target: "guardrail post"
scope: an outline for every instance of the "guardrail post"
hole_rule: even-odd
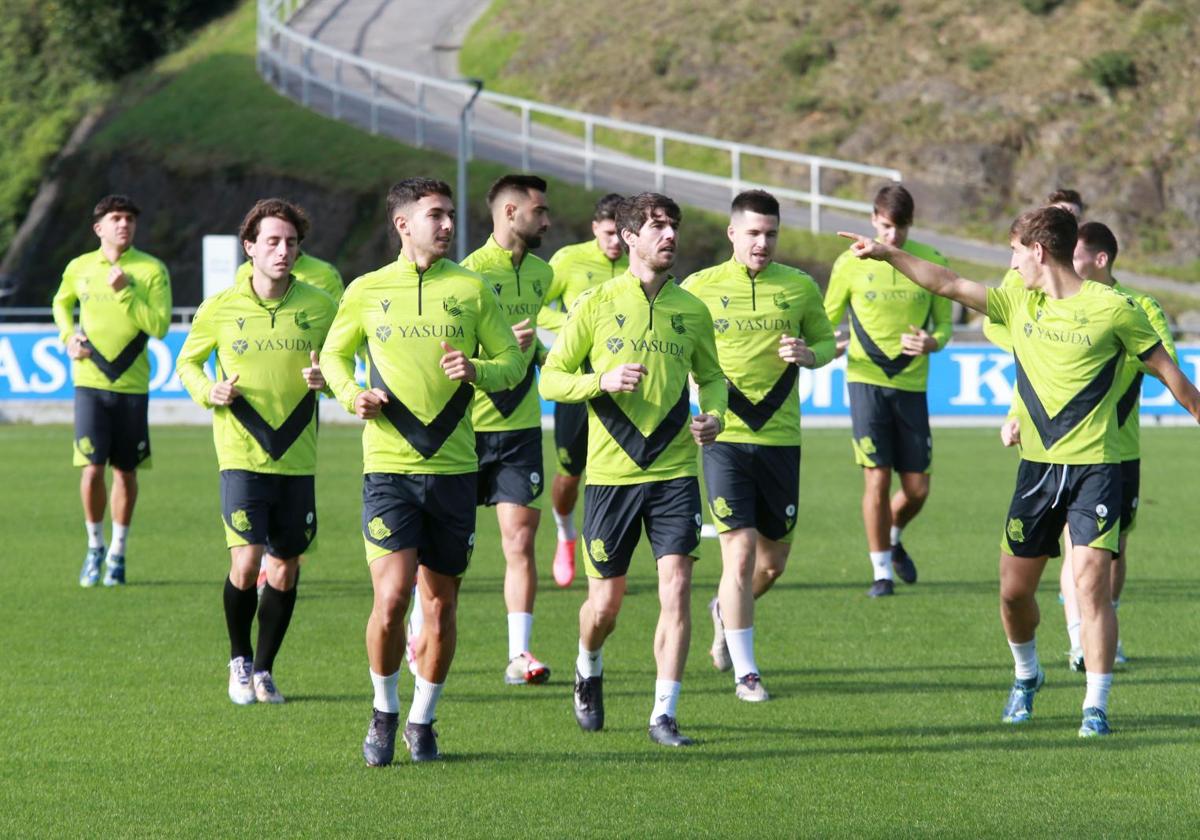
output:
[[[340,106],[342,85],[342,60],[339,58],[335,60],[335,81],[333,89],[333,117],[340,120],[341,116],[341,110]]]
[[[370,120],[370,130],[372,134],[379,134],[379,111],[378,102],[379,84],[378,71],[373,70],[371,74]]]
[[[531,138],[531,121],[530,110],[527,105],[523,105],[521,109],[521,161],[522,171],[527,172],[531,169],[530,138]]]
[[[732,197],[736,197],[741,191],[741,150],[737,147],[732,147],[730,151],[731,155],[731,189]]]
[[[663,170],[664,164],[664,136],[660,133],[655,133],[655,181],[656,191],[660,192],[664,189],[665,181],[665,174]]]
[[[590,118],[585,121],[585,160],[584,183],[585,189],[591,190],[594,189],[594,123]]]
[[[473,160],[474,154],[473,129],[474,116],[473,108],[468,110],[466,120],[466,160],[469,162]]]
[[[309,74],[308,70],[311,49],[302,50],[301,67],[302,94],[301,96],[302,104],[306,107],[310,106]]]
[[[814,161],[810,166],[810,231],[815,234],[820,232],[821,191],[820,178],[820,164]]]
[[[416,89],[416,146],[423,149],[425,142],[426,86],[418,81]]]

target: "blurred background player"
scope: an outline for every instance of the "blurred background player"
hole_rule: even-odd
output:
[[[290,624],[297,597],[300,556],[317,536],[315,481],[317,446],[317,393],[326,386],[316,357],[336,312],[336,301],[323,291],[297,280],[290,272],[310,223],[301,208],[279,198],[258,201],[243,220],[239,235],[252,266],[251,274],[204,302],[195,315],[177,363],[178,375],[195,402],[213,410],[214,439],[221,479],[221,507],[231,562],[223,597],[230,647],[229,697],[236,704],[285,702],[273,678],[274,662]],[[203,367],[215,349],[218,381],[211,382]],[[259,601],[255,585],[261,563],[268,576]],[[259,618],[258,646],[250,645],[251,629],[256,610]]]
[[[169,328],[172,302],[169,274],[161,261],[133,247],[140,208],[126,195],[109,195],[98,202],[93,211],[93,230],[101,243],[98,250],[73,259],[67,266],[53,302],[53,318],[72,361],[72,377],[75,387],[74,464],[82,468],[80,488],[88,546],[78,582],[90,588],[98,583],[103,559],[105,587],[125,584],[127,537],[138,495],[137,469],[151,467],[148,420],[149,360],[148,339],[164,337]],[[113,475],[111,502],[112,533],[107,555],[102,535],[107,493],[104,465],[111,464]],[[73,311],[77,301],[81,309],[77,331]]]
[[[733,246],[733,257],[724,263],[692,274],[682,286],[705,303],[713,320],[719,363],[729,384],[726,425],[716,442],[702,449],[708,503],[719,533],[723,567],[718,593],[708,605],[714,622],[713,663],[720,671],[734,669],[736,697],[755,703],[769,699],[753,651],[754,600],[762,596],[784,572],[797,515],[801,442],[797,367],[817,368],[833,359],[836,342],[815,281],[801,270],[773,262],[780,226],[779,202],[769,193],[754,190],[741,193],[733,201],[727,234]]]
[[[629,261],[622,247],[616,224],[616,211],[623,197],[611,192],[596,203],[592,223],[593,239],[560,248],[549,260],[554,273],[545,305],[538,317],[538,325],[555,332],[560,331],[575,300],[587,289],[613,278],[627,269]],[[573,519],[581,476],[586,466],[587,446],[587,409],[584,403],[554,403],[554,428],[557,471],[552,484],[552,501],[557,531],[557,545],[553,565],[554,581],[561,587],[569,587],[575,577],[576,545],[577,533]]]
[[[831,323],[837,325],[848,312],[850,332],[847,371],[854,453],[864,475],[863,516],[874,580],[867,595],[877,597],[894,595],[894,573],[909,584],[917,582],[917,566],[901,542],[902,531],[919,513],[929,495],[932,443],[926,395],[930,353],[943,349],[952,336],[952,302],[933,295],[910,280],[893,265],[870,259],[858,259],[851,249],[834,263],[825,299],[825,309]],[[914,214],[913,198],[903,186],[892,183],[876,193],[871,221],[878,241],[943,266],[947,263],[938,251],[907,238]],[[899,474],[900,487],[889,499],[893,470]],[[847,346],[840,342],[839,353]]]

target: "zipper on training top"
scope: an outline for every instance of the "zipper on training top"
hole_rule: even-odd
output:
[[[752,311],[756,311],[756,280],[754,276],[750,276],[751,287],[752,295]]]
[[[259,306],[265,310],[270,315],[271,329],[275,329],[276,313],[283,307],[295,286],[294,278],[289,276],[289,284],[285,294],[274,308],[270,308],[266,306],[261,298],[257,298],[257,292],[255,295]]]
[[[423,276],[426,271],[416,267],[418,278],[418,316],[422,315],[423,308],[422,295]]]

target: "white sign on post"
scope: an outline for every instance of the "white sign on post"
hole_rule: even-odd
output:
[[[202,240],[203,296],[206,299],[219,292],[234,285],[237,268],[243,260],[242,250],[237,235],[205,235]]]

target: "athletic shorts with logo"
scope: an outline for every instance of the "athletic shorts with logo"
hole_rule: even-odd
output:
[[[708,505],[719,533],[742,528],[753,528],[768,539],[789,543],[796,520],[799,489],[800,446],[770,446],[742,443],[718,442],[702,448],[705,483]]]
[[[694,476],[628,485],[586,485],[584,497],[585,510],[582,531],[585,566],[588,577],[613,578],[626,575],[644,526],[655,559],[674,554],[696,556],[702,522],[698,481]]]
[[[479,464],[477,491],[477,501],[479,505],[491,506],[503,502],[539,509],[544,485],[542,435],[540,427],[513,431],[476,432],[476,448]]]
[[[556,403],[554,410],[554,434],[559,474],[578,477],[583,473],[587,461],[588,416],[586,403]]]
[[[1127,534],[1135,529],[1140,490],[1140,458],[1121,462],[1122,500],[1120,526],[1122,534]]]
[[[364,475],[362,527],[368,563],[391,552],[417,548],[418,562],[435,572],[449,576],[459,577],[467,570],[475,542],[475,523],[476,473],[447,475],[419,474],[368,473]]]
[[[1021,460],[1001,544],[1002,551],[1020,557],[1060,556],[1060,536],[1066,524],[1073,544],[1117,552],[1120,532],[1119,522],[1122,506],[1122,472],[1120,464],[1083,465],[1050,464]]]
[[[222,517],[225,525],[227,546],[231,548],[246,545],[264,545],[270,555],[284,559],[298,557],[308,549],[317,533],[314,476],[268,474],[236,469],[220,471],[220,490]]]
[[[74,466],[111,464],[114,468],[125,471],[150,467],[149,459],[151,454],[148,424],[148,395],[123,393],[86,387],[75,387],[74,438]]]
[[[851,411],[853,442],[856,461],[862,467],[889,467],[901,472],[920,473],[929,471],[932,460],[932,440],[925,392],[913,392],[851,381],[848,386]]]

